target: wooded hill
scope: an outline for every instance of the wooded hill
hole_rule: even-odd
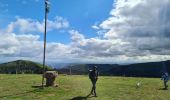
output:
[[[142,63],[126,65],[110,64],[70,64],[69,66],[69,64],[65,67],[61,68],[57,68],[53,69],[52,67],[46,66],[46,70],[55,70],[59,72],[59,74],[70,74],[83,75],[87,75],[89,70],[92,69],[93,66],[98,66],[98,68],[100,75],[111,76],[119,76],[138,77],[161,77],[161,75],[163,71],[168,71],[169,75],[170,73],[170,61],[165,61],[163,66],[163,62],[154,62]],[[0,65],[0,73],[10,74],[14,74],[18,73],[19,74],[24,73],[41,74],[43,70],[42,64],[30,61],[24,60],[18,60],[16,61],[9,62],[1,64]]]
[[[15,73],[19,74],[24,73],[41,74],[43,70],[43,65],[39,63],[34,62],[25,60],[18,60],[16,61],[9,62],[1,64],[0,65],[0,73],[7,74],[17,74]],[[52,68],[48,66],[45,66],[45,69],[48,70],[52,70]]]
[[[109,64],[76,64],[72,66],[68,66],[64,68],[59,69],[55,69],[60,73],[67,74],[88,74],[88,70],[92,68],[94,66],[98,66],[98,68],[100,75],[118,76],[122,76],[135,77],[161,77],[163,71],[168,71],[169,75],[170,73],[170,61],[166,61],[164,62],[165,66],[163,66],[163,62],[154,62],[142,63],[126,65]]]

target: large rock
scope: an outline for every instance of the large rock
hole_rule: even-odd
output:
[[[46,86],[56,86],[55,81],[55,79],[58,75],[59,74],[55,71],[46,71],[44,75],[44,76],[46,79]]]

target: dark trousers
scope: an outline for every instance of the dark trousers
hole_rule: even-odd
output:
[[[96,94],[96,84],[97,80],[93,79],[91,79],[92,85],[91,94],[97,95]]]
[[[164,85],[166,90],[168,88],[167,81],[164,80]]]

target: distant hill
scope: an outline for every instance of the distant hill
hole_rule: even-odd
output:
[[[119,76],[138,77],[161,77],[162,72],[166,70],[170,73],[170,61],[164,61],[164,65],[163,67],[163,62],[156,62],[140,63],[127,65],[109,64],[69,64],[67,65],[66,63],[64,67],[57,67],[57,68],[46,66],[46,70],[55,70],[59,72],[59,74],[74,74],[81,75],[88,74],[88,70],[92,68],[94,66],[98,66],[98,68],[100,75],[115,76]],[[9,73],[13,74],[18,73],[31,73],[38,74],[42,73],[43,68],[42,65],[42,64],[30,61],[24,60],[19,60],[10,62],[0,64],[0,73],[4,73],[8,74]]]
[[[167,70],[170,74],[170,61],[165,61],[165,63],[164,61],[165,67],[163,66],[163,62],[154,62],[142,63],[126,65],[109,64],[77,64],[70,66],[64,67],[66,68],[56,69],[59,73],[68,74],[88,74],[88,70],[92,68],[92,66],[98,66],[98,68],[100,75],[105,75],[116,76],[120,76],[137,77],[161,77],[162,72]]]
[[[12,74],[19,73],[17,74],[26,73],[31,73],[38,74],[42,73],[43,69],[43,65],[39,63],[34,62],[25,60],[16,60],[18,61],[14,61],[0,64],[0,73],[8,74]],[[52,70],[52,68],[48,66],[45,66],[46,70]]]

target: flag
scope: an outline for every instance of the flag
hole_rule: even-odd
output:
[[[47,0],[45,2],[46,9],[45,7],[47,13],[49,13],[50,9],[50,2]]]

